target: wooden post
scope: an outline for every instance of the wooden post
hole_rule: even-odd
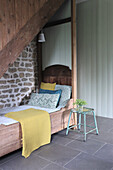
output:
[[[38,54],[38,56],[37,55],[38,59],[37,59],[38,60],[38,89],[40,88],[40,85],[42,80],[42,43],[39,43],[39,42],[37,43],[37,54]],[[37,40],[38,41],[38,40]]]
[[[72,55],[72,97],[74,101],[74,103],[77,98],[77,53],[76,38],[76,0],[71,0],[71,39]],[[75,114],[75,125],[77,122],[77,117]]]

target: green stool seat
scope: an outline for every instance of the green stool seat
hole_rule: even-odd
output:
[[[73,128],[77,126],[79,130],[81,129],[81,125],[85,126],[84,127],[84,133],[83,131],[84,137],[84,141],[86,141],[86,135],[92,132],[92,131],[96,131],[96,134],[98,134],[98,130],[96,118],[95,114],[94,109],[90,108],[83,108],[83,111],[79,111],[78,109],[74,108],[75,109],[71,109],[69,117],[67,129],[66,134],[67,136],[69,131],[72,127]],[[79,116],[79,123],[77,125],[69,126],[71,118],[72,113],[77,113],[77,116]],[[93,114],[94,122],[95,126],[86,125],[86,115],[90,114],[88,113],[92,113]],[[84,122],[82,125],[81,120],[81,115],[85,116],[84,117]],[[93,129],[87,132],[86,131],[86,127],[89,127]]]

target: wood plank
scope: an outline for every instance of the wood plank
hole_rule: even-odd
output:
[[[15,33],[15,27],[16,23],[15,16],[15,5],[14,0],[7,0],[7,9],[8,7],[6,15],[8,16],[6,16],[7,22],[6,26],[7,24],[7,33],[6,31],[7,39],[8,43],[13,37]]]
[[[71,23],[71,39],[72,55],[72,97],[74,101],[74,103],[77,98],[77,52],[76,37],[76,2],[75,0],[71,0],[71,20],[72,18]],[[75,124],[77,124],[77,116],[75,113]]]
[[[21,6],[22,10],[21,8],[22,12],[21,10],[22,14],[21,16],[22,18],[22,26],[24,26],[29,19],[29,11],[30,13],[29,9],[30,11],[29,7],[28,0],[22,0],[22,5]],[[32,15],[33,17],[33,14]]]
[[[0,43],[0,51],[2,48],[2,41],[3,37],[2,39],[3,31],[2,21],[3,23],[2,18],[2,10],[0,10],[0,40],[1,38]],[[0,5],[2,9],[2,0],[0,0]]]
[[[1,38],[2,43],[2,47],[6,46],[4,45],[7,44],[8,40],[7,42],[7,16],[6,18],[7,14],[7,9],[6,8],[7,4],[7,0],[3,0],[5,1],[1,0],[0,5],[1,14],[2,22],[2,26],[1,24],[2,28],[3,29],[0,28],[2,31],[2,40]]]
[[[22,4],[22,0],[15,0],[15,32],[17,33],[22,26],[22,7],[21,9]]]
[[[32,40],[39,32],[44,26],[47,22],[53,15],[63,3],[65,1],[63,0],[46,0],[46,2],[40,10],[35,14],[17,34],[4,48],[4,49],[0,51],[0,61],[1,59],[0,68],[0,77],[5,73],[8,67],[9,63],[13,63],[17,57],[18,57],[21,52],[28,44],[28,43],[32,41]]]

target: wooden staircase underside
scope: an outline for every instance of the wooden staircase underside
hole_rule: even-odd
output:
[[[7,71],[8,67],[9,64],[14,62],[19,55],[23,50],[32,40],[39,32],[44,26],[48,21],[55,13],[58,9],[63,3],[66,0],[45,0],[44,4],[35,13],[26,23],[13,37],[1,50],[0,53],[0,76],[1,78],[6,71]],[[38,0],[39,2],[42,0]],[[31,0],[33,1],[35,0]],[[1,26],[1,22],[0,24]],[[0,0],[1,1],[3,0]]]

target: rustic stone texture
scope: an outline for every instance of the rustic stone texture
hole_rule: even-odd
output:
[[[32,63],[27,63],[26,62],[25,67],[32,67]]]
[[[22,81],[25,82],[23,81],[28,81],[28,79],[27,78],[23,78]]]
[[[32,86],[32,83],[26,82],[25,81],[24,86]]]
[[[32,82],[34,82],[35,79],[34,78],[30,78],[28,79]]]
[[[14,98],[14,97],[13,93],[11,96],[10,94],[10,98]]]
[[[7,89],[9,90],[3,90],[2,93],[12,93],[12,89]]]
[[[28,52],[24,51],[22,52],[22,56],[26,58],[27,57],[27,53]]]
[[[14,74],[13,77],[16,78],[18,77],[18,74]]]
[[[9,96],[7,95],[0,95],[0,98],[7,98]]]
[[[0,100],[1,103],[6,103],[6,101],[4,100]]]
[[[19,62],[14,62],[14,66],[17,67],[19,67]]]
[[[20,66],[24,66],[24,62],[23,61],[20,65]]]
[[[0,80],[0,84],[6,84],[6,80]]]
[[[24,73],[20,73],[19,76],[21,78],[25,77],[24,76]]]
[[[5,105],[0,105],[0,108],[3,108],[4,106]]]
[[[10,107],[12,105],[10,104],[5,104],[5,107]]]
[[[13,92],[17,93],[19,90],[19,88],[13,90],[15,91]]]
[[[28,72],[33,72],[35,70],[31,69],[27,69]]]
[[[20,80],[20,79],[16,79],[16,83],[22,82]]]
[[[6,82],[10,83],[14,83],[16,81],[14,80],[9,80]]]
[[[21,95],[19,92],[18,94],[14,95],[17,97]]]
[[[24,68],[18,68],[18,71],[22,72],[21,71],[23,72],[27,70]]]
[[[15,85],[11,85],[12,88],[17,87],[16,83]]]
[[[6,79],[10,77],[9,74],[5,73],[5,74],[2,76]]]
[[[3,86],[4,85],[0,86],[0,89],[8,89],[9,87],[9,85],[5,85]]]
[[[28,73],[26,73],[26,77],[32,77],[32,74]]]
[[[20,92],[25,92],[29,91],[29,88],[23,88],[23,90],[22,88]]]
[[[17,71],[17,69],[15,68],[8,68],[8,72],[11,73],[13,73]]]
[[[37,50],[36,39],[34,39],[23,51],[19,56],[14,63],[9,65],[9,67],[7,71],[0,80],[0,108],[7,107],[14,107],[20,105],[22,100],[23,105],[24,104],[27,104],[29,99],[28,98],[30,97],[25,97],[29,95],[30,95],[32,91],[35,91],[35,87],[37,81],[38,83],[38,77],[34,77],[34,75],[38,75],[37,70],[38,65],[37,60]]]

